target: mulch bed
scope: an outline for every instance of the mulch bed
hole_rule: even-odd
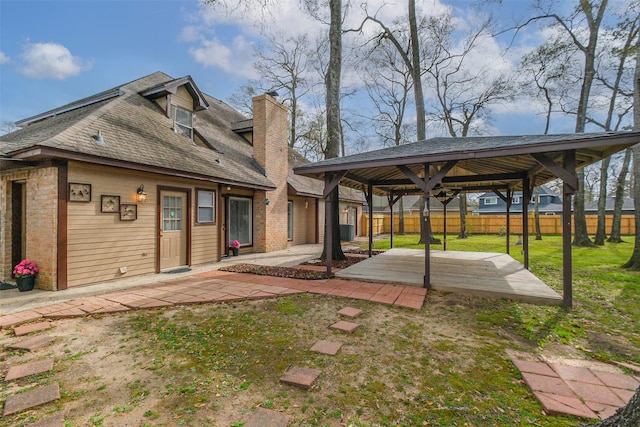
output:
[[[318,280],[327,278],[325,271],[316,271],[295,267],[288,267],[266,266],[242,263],[221,268],[220,270],[224,271],[240,273],[245,273],[306,280]],[[344,252],[347,257],[346,260],[333,261],[332,266],[336,269],[343,269],[355,264],[365,259],[362,255],[368,255],[368,250],[350,250]],[[326,261],[317,259],[306,262],[300,265],[326,266]],[[372,255],[376,255],[385,251],[372,251]]]

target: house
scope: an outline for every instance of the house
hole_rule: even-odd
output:
[[[201,92],[191,77],[175,78],[159,72],[16,123],[21,129],[0,138],[0,280],[10,280],[13,266],[26,257],[40,266],[37,288],[57,290],[131,276],[162,272],[219,261],[228,254],[231,242],[239,240],[241,253],[274,251],[286,248],[290,245],[321,242],[324,213],[321,184],[315,190],[313,179],[302,177],[292,179],[288,138],[287,109],[268,94],[253,99],[254,118],[249,119],[221,101]],[[354,221],[362,212],[362,200],[355,192],[341,202],[345,221]]]
[[[623,203],[621,213],[623,215],[635,215],[635,207],[634,200],[630,198],[626,197],[623,199]],[[585,214],[590,215],[596,215],[598,212],[598,200],[594,200],[585,204]],[[611,196],[606,198],[605,209],[605,215],[613,215],[614,211],[615,203],[615,197]]]
[[[492,192],[488,192],[479,195],[479,207],[473,211],[473,215],[502,215],[506,214],[506,202],[496,194]],[[539,187],[539,213],[542,215],[558,215],[562,213],[562,197],[553,192],[549,187],[543,185]],[[510,213],[515,214],[522,214],[523,202],[522,191],[514,191],[512,195],[512,201]],[[535,209],[535,204],[532,200],[528,206],[528,211],[531,212]]]

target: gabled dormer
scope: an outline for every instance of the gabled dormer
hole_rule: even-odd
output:
[[[209,105],[202,93],[198,88],[190,76],[187,76],[154,86],[141,92],[141,95],[156,102],[160,108],[164,111],[166,116],[172,120],[172,128],[175,132],[184,136],[195,142],[205,142],[203,141],[197,141],[196,120],[196,112],[208,109]]]
[[[251,144],[253,145],[253,119],[245,119],[232,124],[231,128],[234,132],[243,137]]]

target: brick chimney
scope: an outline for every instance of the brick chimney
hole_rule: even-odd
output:
[[[256,191],[254,198],[254,249],[258,252],[266,252],[285,249],[288,243],[287,234],[287,203],[288,199],[287,186],[288,162],[288,113],[287,108],[272,97],[266,94],[253,98],[253,153],[256,160],[265,171],[267,178],[278,188],[273,191]]]

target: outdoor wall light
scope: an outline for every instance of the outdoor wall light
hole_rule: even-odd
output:
[[[147,193],[144,190],[144,185],[142,184],[138,187],[137,192],[137,201],[141,203],[147,202],[146,201],[147,197]]]
[[[423,215],[425,219],[425,220],[429,217],[430,211],[429,212],[428,202],[425,202],[424,210],[423,211]]]
[[[264,200],[265,205],[269,205],[270,204],[270,200],[268,198]]]

